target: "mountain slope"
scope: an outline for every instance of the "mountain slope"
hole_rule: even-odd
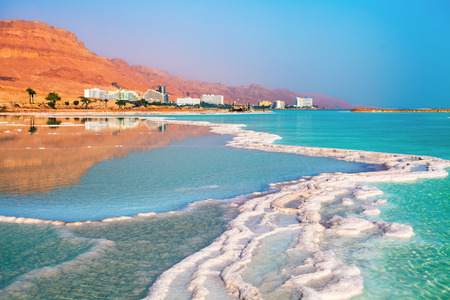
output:
[[[198,97],[204,94],[223,94],[226,102],[231,103],[239,99],[240,103],[256,103],[263,100],[273,101],[283,100],[292,105],[296,96],[313,96],[316,106],[328,108],[350,108],[354,107],[345,100],[319,94],[296,93],[285,89],[277,89],[273,90],[256,84],[236,87],[220,84],[188,80],[181,77],[175,77],[166,72],[139,65],[131,66],[124,60],[101,57],[86,49],[84,45],[72,32],[51,26],[42,22],[15,20],[0,20],[0,101],[27,102],[28,96],[24,91],[29,86],[37,91],[37,101],[43,101],[46,94],[51,91],[58,92],[66,100],[73,100],[82,94],[85,88],[97,87],[108,90],[114,90],[116,85],[125,88],[135,90],[142,94],[149,88],[155,88],[159,85],[165,85],[171,101],[188,93],[193,97]]]

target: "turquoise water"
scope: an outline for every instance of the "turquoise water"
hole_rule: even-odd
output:
[[[225,230],[227,222],[237,214],[236,209],[220,202],[209,202],[181,212],[106,224],[89,224],[74,228],[34,225],[0,223],[0,299],[138,299],[144,296],[158,275],[185,257],[203,248]],[[227,136],[204,135],[171,141],[169,145],[149,150],[131,151],[125,155],[118,155],[96,162],[79,179],[59,187],[56,180],[54,188],[41,190],[37,193],[3,193],[0,198],[2,213],[25,214],[36,217],[71,220],[94,219],[152,211],[183,210],[189,202],[211,198],[223,199],[250,192],[264,190],[269,182],[286,180],[333,170],[359,172],[363,166],[325,159],[298,157],[286,154],[241,150],[224,147]],[[449,237],[448,226],[450,182],[448,177],[400,184],[379,184],[389,202],[381,208],[380,218],[387,221],[405,223],[413,226],[416,236],[408,240],[352,239],[342,242],[344,246],[338,253],[344,261],[358,266],[364,274],[366,292],[360,299],[412,299],[449,298]],[[268,114],[212,116],[180,116],[176,118],[215,122],[246,124],[248,129],[278,134],[283,138],[276,143],[284,144],[355,149],[428,155],[450,159],[450,115],[445,113],[399,114],[359,114],[335,111],[281,111]],[[51,131],[62,134],[62,127]]]
[[[161,273],[184,258],[208,245],[211,241],[225,230],[225,226],[236,213],[234,209],[219,203],[198,205],[195,209],[176,214],[163,215],[114,223],[88,224],[73,229],[43,225],[6,224],[0,222],[0,259],[1,263],[0,292],[0,299],[142,299],[147,293],[149,287]]]
[[[389,222],[398,222],[411,225],[417,235],[409,240],[381,239],[374,237],[357,239],[353,238],[343,238],[332,247],[346,263],[358,266],[364,275],[365,293],[357,299],[450,299],[450,250],[449,246],[450,238],[449,224],[450,208],[450,177],[404,183],[388,183],[375,185],[386,193],[387,204],[380,207],[382,214],[378,217]],[[450,159],[450,113],[353,113],[346,111],[278,111],[270,114],[213,116],[207,115],[191,117],[184,116],[177,118],[218,123],[245,124],[247,129],[272,133],[283,137],[277,144],[355,149],[384,152],[427,155]]]
[[[320,173],[342,171],[351,173],[371,170],[366,165],[323,158],[237,149],[224,146],[231,137],[218,135],[208,135],[172,142],[168,147],[158,148],[145,152],[132,152],[124,158],[102,161],[92,166],[77,184],[54,189],[46,193],[4,194],[0,196],[0,215],[65,221],[69,222],[90,220],[95,221],[112,217],[127,216],[150,212],[164,212],[181,209],[192,202],[208,199],[226,199],[258,191],[263,191],[269,183],[288,180],[297,179],[304,175],[316,175]]]
[[[378,243],[379,247],[383,252],[384,256],[379,265],[375,267],[373,265],[363,271],[369,274],[367,284],[371,285],[375,294],[367,299],[379,299],[377,295],[385,297],[389,295],[386,291],[390,289],[397,290],[396,294],[411,298],[422,299],[439,298],[444,299],[450,297],[450,250],[449,246],[450,236],[450,176],[445,178],[419,180],[413,183],[393,184],[386,183],[376,185],[387,194],[386,199],[392,204],[383,209],[383,217],[386,221],[393,222],[400,220],[412,226],[416,235],[411,240],[397,243]],[[380,273],[384,275],[380,281]]]
[[[285,110],[268,113],[224,115],[219,116],[211,115],[185,116],[179,116],[175,118],[222,123],[245,124],[247,129],[276,134],[283,138],[275,142],[279,144],[365,150],[383,152],[422,155],[426,155],[450,159],[450,113],[353,113],[349,111],[307,111]]]

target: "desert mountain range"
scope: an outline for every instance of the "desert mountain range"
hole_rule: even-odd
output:
[[[188,92],[191,97],[199,97],[203,94],[215,94],[224,95],[225,102],[230,103],[240,98],[240,103],[250,103],[255,104],[259,101],[266,100],[270,101],[283,100],[288,104],[293,105],[295,97],[310,96],[314,97],[314,104],[322,108],[353,108],[353,105],[342,99],[320,94],[306,93],[298,93],[285,89],[271,89],[255,84],[235,87],[222,84],[189,80],[171,75],[167,72],[140,65],[130,65],[122,59],[100,57],[87,49],[82,42],[78,40],[75,34],[69,31],[51,26],[42,22],[17,20],[0,20],[0,102],[28,102],[28,95],[24,90],[31,86],[37,93],[35,98],[37,102],[43,101],[48,92],[56,92],[62,96],[63,100],[72,101],[83,94],[84,89],[95,87],[110,91],[115,90],[117,86],[135,91],[141,94],[160,85],[165,85],[171,101],[183,96]]]

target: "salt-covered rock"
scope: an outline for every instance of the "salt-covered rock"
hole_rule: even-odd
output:
[[[341,199],[341,204],[344,206],[350,206],[354,204],[354,201],[349,198],[345,198]]]
[[[296,289],[301,295],[303,299],[348,299],[356,296],[362,294],[363,290],[363,281],[360,270],[356,267],[343,264],[336,256],[334,252],[330,251],[318,251],[309,258],[305,260],[305,264],[297,269],[301,274],[292,276],[283,286]]]
[[[356,188],[353,192],[353,195],[356,199],[361,200],[365,200],[368,198],[381,195],[384,193],[379,189],[375,187],[371,186],[363,185],[365,186],[360,186]]]
[[[297,245],[291,250],[297,250],[309,252],[315,252],[319,251],[320,242],[322,238],[325,227],[318,223],[312,223],[308,224],[302,224],[302,229],[297,241]]]
[[[372,205],[366,205],[361,207],[363,208],[362,214],[367,215],[378,215],[382,212],[376,207],[378,206]]]
[[[385,199],[378,199],[373,202],[378,205],[379,204],[383,204],[387,203],[387,200]]]
[[[381,221],[374,222],[374,224],[380,228],[384,233],[383,235],[387,237],[402,238],[409,238],[415,235],[412,227],[408,225],[399,223],[389,223]]]
[[[342,236],[356,236],[360,234],[364,231],[371,229],[376,226],[369,221],[364,219],[354,218],[344,218],[340,216],[335,216],[328,221],[329,227],[330,230],[337,235]]]

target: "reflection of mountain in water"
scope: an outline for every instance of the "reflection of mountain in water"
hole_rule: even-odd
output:
[[[30,117],[4,116],[0,126],[0,193],[22,193],[43,191],[74,184],[91,166],[100,161],[127,156],[132,151],[148,151],[154,148],[167,146],[173,141],[179,141],[186,138],[209,134],[209,128],[201,126],[194,126],[156,123],[145,119],[133,118],[91,118],[87,119],[69,118],[58,118],[59,125],[48,125],[48,118],[34,118]]]

